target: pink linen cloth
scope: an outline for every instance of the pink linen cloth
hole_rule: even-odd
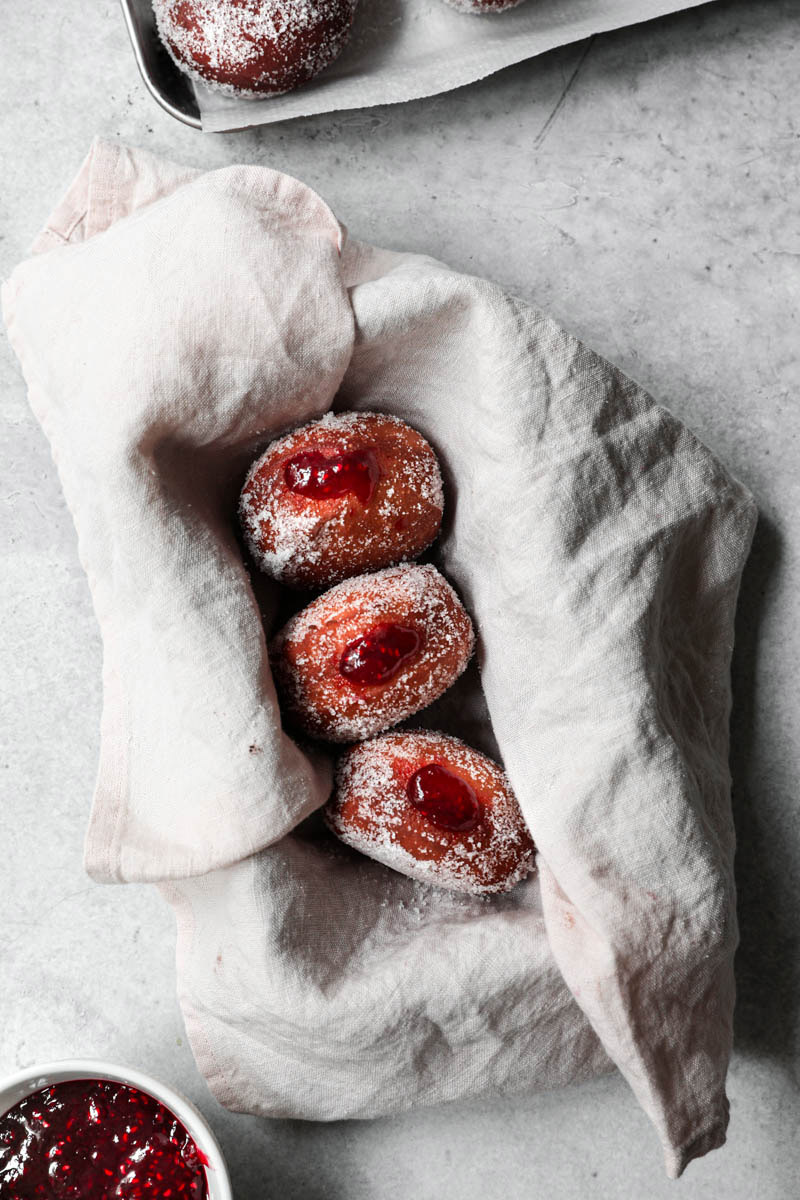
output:
[[[105,646],[101,760],[86,845],[87,870],[99,881],[155,880],[177,911],[180,998],[197,1061],[221,1102],[248,1112],[321,1119],[387,1114],[421,1103],[563,1085],[617,1065],[659,1133],[670,1175],[725,1140],[737,931],[727,748],[734,603],[756,516],[752,499],[693,434],[620,373],[525,303],[430,259],[355,244],[320,198],[295,179],[247,165],[200,175],[116,144],[98,142],[35,247],[2,289],[4,317],[73,514]],[[448,511],[435,558],[476,619],[479,670],[421,719],[500,753],[538,848],[538,873],[504,898],[460,897],[410,881],[334,843],[315,815],[331,787],[328,756],[299,748],[282,730],[264,642],[281,600],[275,585],[250,579],[236,538],[235,502],[247,465],[267,440],[333,406],[393,412],[424,432],[442,458]]]

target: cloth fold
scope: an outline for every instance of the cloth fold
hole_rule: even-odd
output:
[[[104,638],[104,704],[101,759],[87,842],[87,867],[98,880],[157,880],[177,912],[180,999],[198,1063],[222,1102],[250,1112],[326,1119],[384,1114],[421,1103],[563,1085],[617,1065],[657,1129],[671,1176],[725,1139],[736,926],[727,750],[733,610],[756,515],[751,497],[689,431],[631,381],[521,300],[422,256],[386,252],[348,239],[327,206],[303,184],[263,168],[239,167],[200,175],[119,146],[98,141],[67,198],[2,292],[5,318],[28,384],[32,406],[52,444]],[[390,411],[419,428],[440,454],[448,509],[436,559],[470,610],[479,632],[478,668],[417,722],[441,727],[501,756],[539,849],[539,873],[504,898],[456,897],[400,877],[333,842],[315,815],[331,785],[327,757],[299,748],[282,731],[264,645],[280,601],[275,587],[249,578],[235,534],[235,497],[250,459],[277,433],[335,407]]]

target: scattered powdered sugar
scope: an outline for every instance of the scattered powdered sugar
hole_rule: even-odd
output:
[[[322,595],[290,620],[272,641],[270,652],[275,678],[286,710],[308,734],[336,742],[350,742],[370,737],[421,710],[443,693],[465,669],[473,650],[474,636],[471,621],[454,591],[433,565],[401,565],[343,582]],[[339,673],[339,664],[344,647],[380,623],[398,623],[413,628],[421,637],[420,649],[392,680],[377,686],[352,684]]]
[[[260,570],[288,586],[324,586],[350,575],[373,570],[419,556],[437,534],[444,506],[442,479],[436,457],[424,438],[399,418],[372,412],[329,414],[273,442],[251,467],[240,498],[239,515],[248,548]],[[374,447],[380,458],[381,472],[368,507],[352,495],[322,500],[293,494],[284,483],[282,468],[296,453],[310,449],[336,454]]]
[[[476,14],[487,14],[497,13],[519,5],[524,0],[444,0],[448,5],[461,13]]]
[[[431,730],[387,734],[346,751],[337,765],[335,794],[323,812],[328,826],[343,842],[373,859],[412,878],[456,891],[474,894],[488,894],[509,891],[533,869],[535,850],[507,778],[498,764],[454,738]],[[408,800],[405,789],[408,779],[421,765],[431,762],[446,766],[473,785],[482,807],[481,821],[473,831],[459,833],[442,829],[426,819]]]
[[[214,89],[240,96],[259,96],[283,93],[314,77],[338,57],[348,40],[358,0],[152,0],[159,36],[179,69]]]
[[[408,876],[412,890],[407,900],[398,900],[397,905],[414,923],[422,924],[426,919],[471,920],[484,909],[491,911],[492,893],[468,893],[450,888],[444,888],[434,880],[418,880]],[[389,900],[383,900],[381,906],[388,906]]]

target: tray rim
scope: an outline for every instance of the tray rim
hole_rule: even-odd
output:
[[[120,4],[138,68],[143,81],[150,94],[167,113],[184,124],[198,130],[202,130],[202,121],[198,111],[197,115],[181,109],[166,96],[153,77],[145,60],[142,44],[134,17],[135,0],[120,0]]]

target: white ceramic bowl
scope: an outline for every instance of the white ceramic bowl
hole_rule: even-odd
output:
[[[191,1102],[161,1082],[134,1069],[101,1061],[83,1060],[66,1060],[32,1067],[0,1081],[0,1117],[27,1096],[53,1084],[80,1079],[103,1079],[123,1083],[149,1094],[161,1102],[180,1120],[209,1162],[206,1172],[209,1200],[232,1200],[231,1184],[219,1144],[205,1119]]]

